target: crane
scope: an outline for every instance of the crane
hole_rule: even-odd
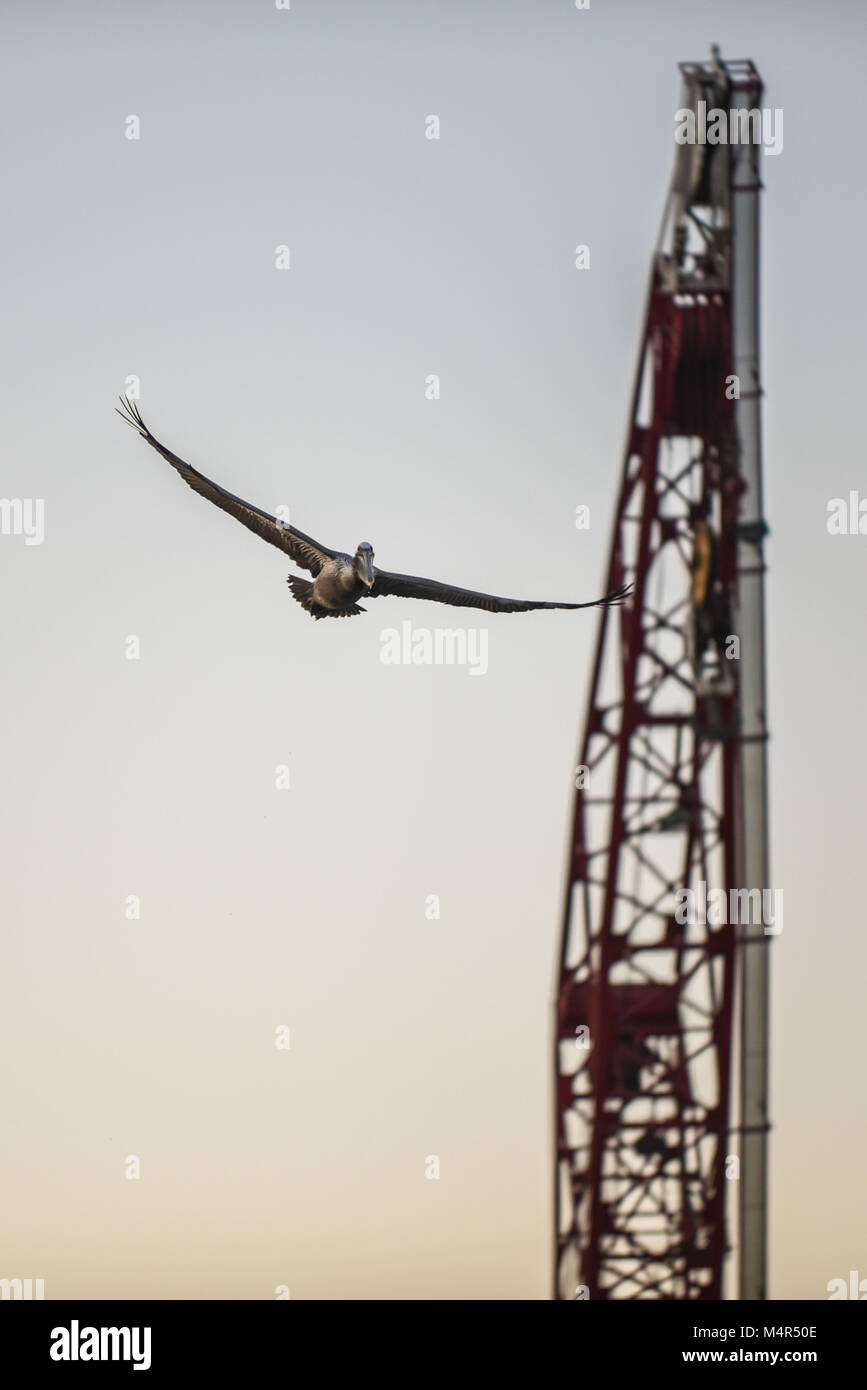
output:
[[[764,632],[764,581],[758,320],[759,145],[736,135],[752,129],[764,88],[752,61],[723,61],[715,47],[709,61],[681,64],[681,112],[693,113],[695,138],[679,143],[651,272],[608,564],[608,590],[635,583],[630,601],[600,615],[589,698],[578,760],[556,985],[554,1040],[554,1298],[718,1300],[735,1284],[729,1265],[735,1224],[739,1298],[765,1297],[769,919],[751,909],[769,887]],[[725,112],[731,138],[715,144],[707,140],[707,112]]]

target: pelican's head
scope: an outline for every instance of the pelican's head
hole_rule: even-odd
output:
[[[356,574],[365,586],[369,589],[373,586],[375,575],[373,563],[374,553],[372,546],[367,542],[361,542],[357,548],[354,560]]]

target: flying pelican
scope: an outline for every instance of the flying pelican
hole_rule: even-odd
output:
[[[356,615],[367,611],[358,605],[359,598],[369,599],[387,595],[430,600],[455,606],[479,608],[491,612],[520,612],[539,609],[576,609],[621,604],[633,586],[627,585],[601,598],[587,603],[566,603],[508,599],[456,587],[430,579],[389,572],[373,567],[374,551],[369,542],[360,542],[354,556],[328,548],[291,525],[282,522],[217,485],[162,445],[144,424],[137,403],[122,395],[118,414],[170,463],[187,485],[268,542],[286,552],[297,565],[315,577],[312,583],[290,574],[287,582],[295,599],[316,619]]]

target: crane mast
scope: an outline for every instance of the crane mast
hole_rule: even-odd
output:
[[[738,1204],[740,1297],[764,1298],[766,1200],[768,939],[750,891],[768,887],[761,459],[758,347],[758,143],[704,143],[699,139],[676,146],[675,166],[651,273],[608,568],[608,589],[632,580],[635,592],[624,608],[601,610],[587,718],[578,760],[556,995],[555,1052],[555,1299],[720,1299],[728,1244],[727,1208]],[[709,62],[682,64],[681,112],[736,111],[757,109],[763,87],[752,62],[722,62],[715,49]],[[740,1123],[731,1125],[734,1042],[738,1042]]]

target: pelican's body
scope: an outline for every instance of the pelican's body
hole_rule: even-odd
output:
[[[632,586],[621,587],[600,599],[584,603],[567,603],[503,598],[428,579],[375,569],[373,562],[374,552],[369,542],[360,542],[354,556],[326,547],[293,526],[280,521],[214,483],[161,444],[145,426],[136,404],[123,396],[121,415],[156,451],[160,453],[191,488],[264,539],[289,555],[295,563],[313,575],[313,583],[291,574],[287,581],[295,599],[315,618],[351,616],[365,612],[357,601],[389,595],[436,601],[454,606],[479,608],[491,612],[519,612],[540,609],[576,609],[620,604]]]
[[[330,610],[338,610],[354,604],[363,594],[365,587],[358,575],[351,557],[339,552],[335,559],[326,563],[315,580],[312,590],[312,601],[320,606]]]
[[[288,582],[293,595],[314,618],[349,616],[364,612],[358,605],[357,601],[369,593],[372,586],[359,573],[359,556],[363,554],[361,545],[355,558],[340,552],[325,562],[312,584],[296,576],[290,576]],[[371,557],[370,573],[373,577],[372,550],[367,543],[363,543]]]

